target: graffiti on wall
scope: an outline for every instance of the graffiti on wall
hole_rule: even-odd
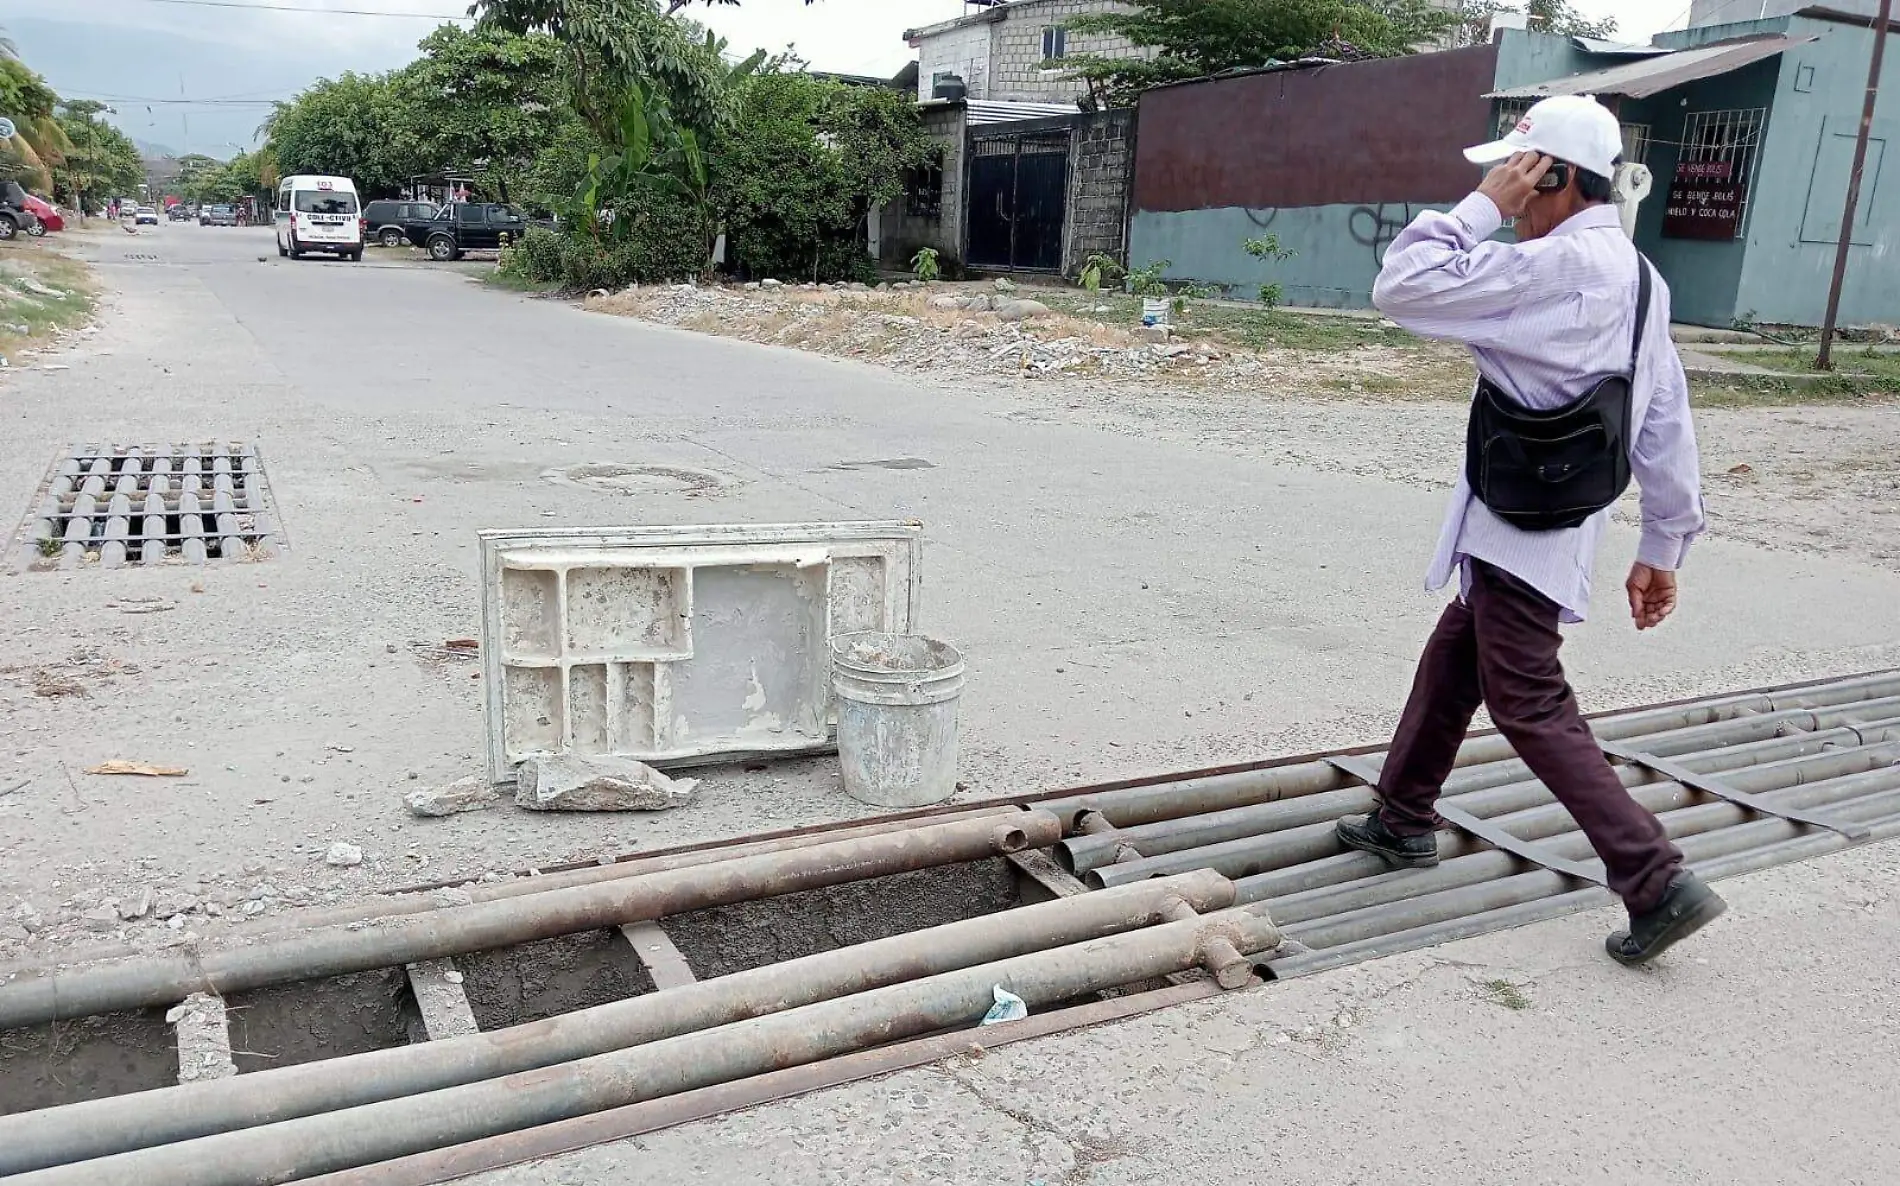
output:
[[[1348,223],[1349,232],[1354,241],[1370,251],[1375,267],[1382,267],[1386,251],[1401,231],[1412,222],[1416,215],[1413,204],[1408,202],[1358,206],[1351,211]]]

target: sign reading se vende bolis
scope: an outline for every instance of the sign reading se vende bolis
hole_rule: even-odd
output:
[[[1733,179],[1733,163],[1725,160],[1678,163],[1668,194],[1662,230],[1663,237],[1725,241],[1738,237],[1746,185]]]

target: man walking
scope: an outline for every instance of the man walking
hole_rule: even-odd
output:
[[[1630,797],[1592,738],[1559,662],[1560,625],[1585,618],[1593,558],[1612,504],[1634,476],[1641,488],[1642,537],[1625,589],[1637,630],[1659,626],[1677,607],[1676,572],[1703,523],[1698,458],[1682,365],[1669,335],[1669,291],[1625,235],[1610,197],[1622,146],[1618,120],[1591,97],[1563,96],[1538,102],[1506,138],[1466,151],[1473,163],[1494,166],[1477,190],[1449,213],[1424,213],[1392,242],[1373,293],[1377,308],[1412,333],[1467,343],[1480,371],[1465,461],[1427,582],[1435,590],[1458,574],[1461,588],[1427,644],[1379,781],[1380,809],[1336,825],[1341,841],[1402,868],[1437,865],[1435,804],[1479,704],[1589,838],[1630,915],[1630,927],[1608,937],[1608,953],[1626,965],[1645,962],[1723,913],[1724,902],[1692,874],[1656,817]],[[1516,219],[1517,244],[1489,242],[1505,219]]]

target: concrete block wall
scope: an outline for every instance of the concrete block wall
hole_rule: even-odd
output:
[[[921,39],[919,46],[918,99],[924,102],[932,98],[936,76],[941,73],[955,73],[964,80],[969,98],[989,99],[991,23],[976,22]]]
[[[1091,254],[1103,253],[1125,262],[1125,236],[1133,170],[1135,114],[1132,109],[1119,109],[1078,116],[1073,140],[1068,195],[1068,230],[1065,258],[1067,274],[1078,274]]]
[[[966,116],[962,105],[926,108],[922,116],[926,132],[943,145],[942,199],[939,217],[929,218],[909,215],[903,196],[881,210],[880,263],[889,268],[907,269],[917,249],[927,246],[936,248],[943,257],[960,261],[963,257],[963,186],[965,170]]]
[[[1044,70],[1043,35],[1045,28],[1062,25],[1072,18],[1085,14],[1125,9],[1126,5],[1104,0],[1033,0],[1005,8],[1006,18],[992,26],[988,99],[1018,101],[1062,101],[1086,93],[1085,84],[1065,77],[1060,69]],[[1130,58],[1147,56],[1150,51],[1136,49],[1124,36],[1071,33],[1066,36],[1067,56],[1090,54]]]

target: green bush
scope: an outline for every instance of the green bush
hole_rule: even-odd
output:
[[[537,284],[551,283],[563,280],[563,240],[557,233],[542,227],[530,227],[518,242],[503,252],[499,270],[506,275]]]

